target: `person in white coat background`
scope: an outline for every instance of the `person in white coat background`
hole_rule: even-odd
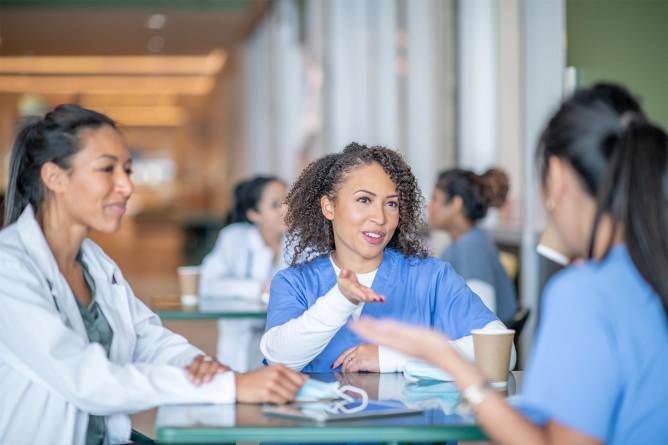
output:
[[[284,204],[286,196],[286,185],[275,176],[257,176],[238,183],[235,188],[233,207],[226,221],[228,225],[221,230],[214,248],[204,259],[201,269],[199,294],[206,298],[237,299],[259,302],[268,297],[269,282],[275,273],[286,266],[282,250],[284,233],[286,228],[284,221]],[[229,320],[219,319],[218,359],[237,371],[248,371],[262,366],[259,344],[266,323],[262,320]]]
[[[115,263],[86,235],[92,230],[108,233],[117,231],[133,189],[129,151],[114,122],[105,115],[73,105],[62,105],[26,126],[18,134],[12,151],[5,207],[5,227],[0,233],[0,378],[0,443],[61,444],[103,444],[128,442],[132,430],[128,414],[160,405],[179,403],[288,402],[306,378],[285,368],[273,367],[246,374],[236,374],[161,325],[159,319],[134,294]]]

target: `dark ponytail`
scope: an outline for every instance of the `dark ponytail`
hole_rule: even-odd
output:
[[[39,142],[41,133],[38,127],[40,121],[28,121],[25,125],[19,132],[16,137],[13,147],[9,165],[9,175],[6,195],[4,205],[4,225],[6,226],[15,221],[26,206],[32,202],[41,202],[42,192],[42,187],[32,187],[29,185],[39,181],[39,177],[34,178],[35,173],[35,169],[28,166],[30,162],[27,154],[28,150],[27,146]]]
[[[564,103],[550,121],[543,133],[537,153],[544,181],[547,173],[547,164],[550,157],[555,156],[568,162],[582,180],[586,190],[596,199],[597,207],[589,243],[589,258],[593,255],[599,224],[604,215],[611,216],[613,224],[612,236],[622,226],[625,243],[632,261],[641,275],[659,296],[665,312],[668,317],[668,137],[664,131],[648,122],[642,113],[631,107],[624,109],[620,105],[638,103],[628,100],[610,104],[609,96],[598,94],[594,88],[580,91]],[[614,86],[617,99],[630,94],[623,88]],[[605,248],[606,252],[612,247],[613,239],[608,239]]]
[[[272,176],[257,176],[250,179],[239,182],[235,187],[233,195],[234,199],[233,206],[228,215],[225,222],[226,224],[239,223],[243,222],[247,223],[251,223],[247,216],[248,210],[257,210],[257,206],[261,199],[263,191],[268,184],[275,182],[283,183],[278,177]]]
[[[499,208],[505,203],[509,189],[509,180],[507,174],[499,168],[493,168],[480,175],[466,169],[451,169],[440,172],[435,186],[445,194],[449,203],[456,195],[461,198],[465,217],[473,224],[485,217],[489,208],[494,207]]]
[[[109,125],[115,128],[115,123],[105,115],[74,105],[60,105],[41,119],[35,118],[28,121],[18,133],[13,146],[9,167],[9,176],[4,207],[4,227],[16,221],[27,205],[31,204],[38,213],[44,200],[44,187],[41,180],[41,167],[48,162],[53,162],[64,169],[69,168],[72,156],[79,151],[79,132],[86,128],[96,128],[103,125]]]
[[[631,258],[639,272],[661,298],[664,311],[668,314],[668,138],[665,132],[649,123],[639,116],[629,115],[622,118],[627,118],[626,129],[619,140],[619,146],[611,158],[610,165],[600,192],[597,197],[597,211],[590,241],[589,256],[592,257],[598,224],[604,214],[611,214],[614,225],[621,224],[623,228],[624,238]],[[607,250],[611,246],[612,240],[608,241]]]

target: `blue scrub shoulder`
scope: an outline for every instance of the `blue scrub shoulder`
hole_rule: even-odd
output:
[[[668,425],[665,421],[665,414],[668,410],[668,387],[664,384],[668,370],[668,331],[665,314],[658,296],[638,272],[624,246],[615,246],[605,259],[572,266],[557,274],[546,287],[537,336],[522,390],[525,403],[542,411],[547,417],[578,431],[612,444],[639,443],[662,443],[668,435]]]
[[[298,295],[312,294],[322,296],[333,287],[337,279],[335,272],[331,264],[330,254],[323,254],[311,260],[291,266],[278,272],[273,280],[285,284],[289,284]],[[384,257],[374,281],[374,288],[376,283],[389,280],[390,281],[398,279],[397,273],[402,276],[408,275],[423,278],[427,276],[437,279],[441,278],[443,274],[455,274],[451,266],[442,260],[432,257],[421,258],[413,256],[409,257],[391,248],[387,248],[384,252]]]

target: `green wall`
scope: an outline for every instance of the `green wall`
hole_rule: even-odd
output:
[[[668,128],[668,0],[566,0],[567,42],[567,64],[578,68],[579,84],[585,86],[601,80],[613,81],[625,84],[635,95],[639,96],[650,118],[665,128]]]

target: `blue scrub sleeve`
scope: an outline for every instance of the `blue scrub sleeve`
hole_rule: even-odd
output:
[[[280,326],[291,320],[300,316],[309,308],[304,296],[304,293],[299,290],[297,282],[290,270],[286,269],[276,274],[271,283],[270,290],[270,295],[265,332],[276,326]]]
[[[586,274],[576,269],[565,271],[550,282],[545,292],[540,327],[522,390],[523,403],[541,410],[551,420],[590,436],[603,440],[607,437],[615,421],[614,414],[621,395],[622,381],[618,365],[615,360],[615,328],[605,316],[606,310],[603,295],[597,294]]]
[[[434,327],[444,332],[453,340],[470,335],[470,330],[481,328],[498,318],[484,304],[480,298],[470,290],[461,276],[457,274],[450,264],[444,263],[445,269],[441,277],[435,296],[436,300],[433,313]]]

